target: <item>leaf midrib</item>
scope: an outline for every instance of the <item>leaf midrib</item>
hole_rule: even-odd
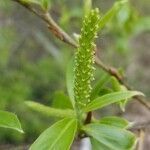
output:
[[[51,146],[49,150],[50,150],[54,147],[57,142],[65,132],[68,127],[69,129],[69,126],[75,121],[73,120],[69,122],[64,129],[63,131],[62,129],[62,131],[56,139],[55,141]]]
[[[99,109],[106,106],[119,101],[122,100],[122,94],[124,98],[128,98],[132,97],[136,95],[143,95],[142,93],[135,91],[126,91],[124,92],[116,92],[107,94],[103,96],[97,98],[87,105],[87,107],[83,110],[88,111],[95,110],[99,108]],[[115,99],[111,101],[110,101],[112,97],[113,98]],[[117,96],[117,101],[116,99]],[[98,105],[100,106],[97,106]]]
[[[105,142],[105,138],[107,138],[113,140],[113,138],[112,138],[109,136],[108,136],[105,134],[101,132],[101,139],[103,139],[104,141],[99,140],[96,136],[96,139],[93,135],[94,131],[93,133],[92,129],[88,128],[85,128],[85,131],[89,132],[89,136],[90,134],[93,138],[94,139],[103,144],[107,147],[111,148],[113,150],[119,150],[115,145],[115,147],[111,144],[107,143],[107,141]],[[131,146],[127,149],[130,150],[132,146]],[[125,131],[127,130],[121,129]],[[115,127],[114,126],[114,128],[115,128]],[[120,129],[119,128],[119,130],[120,130]]]

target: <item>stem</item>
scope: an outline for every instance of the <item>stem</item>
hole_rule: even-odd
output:
[[[87,113],[87,116],[85,120],[84,124],[89,124],[91,122],[92,116],[92,112],[91,111]]]

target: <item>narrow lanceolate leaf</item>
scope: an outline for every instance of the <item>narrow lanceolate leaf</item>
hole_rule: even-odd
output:
[[[129,123],[130,124],[126,119],[114,116],[110,116],[102,118],[101,118],[99,122],[101,124],[109,125],[112,126],[117,127],[122,129],[125,128],[129,127]]]
[[[104,76],[101,76],[100,80],[95,84],[92,90],[91,95],[91,100],[95,99],[98,95],[98,94],[105,84],[108,83],[109,79],[110,81],[110,75],[106,74],[102,75]]]
[[[97,147],[98,147],[98,142],[101,147],[99,147],[99,150],[133,150],[134,146],[135,146],[136,140],[135,136],[130,132],[123,129],[117,128],[113,126],[105,125],[97,123],[91,123],[93,124],[86,125],[83,129],[86,133],[94,139],[97,141],[94,141]]]
[[[53,101],[51,106],[55,108],[64,109],[73,109],[72,103],[71,102],[68,96],[65,95],[64,92],[60,91],[56,91],[54,94]]]
[[[73,91],[74,83],[74,70],[73,72],[74,64],[74,59],[73,59],[68,63],[66,75],[66,80],[67,90],[68,94],[74,108],[75,103],[74,105],[75,102],[74,101],[74,89]]]
[[[95,47],[94,43],[94,39],[96,38],[98,27],[99,27],[98,24],[100,16],[99,15],[99,10],[97,9],[93,9],[95,10],[91,10],[87,16],[86,15],[83,22],[83,26],[81,30],[81,35],[79,39],[79,44],[75,57],[75,69],[74,90],[74,94],[76,103],[77,103],[81,106],[85,106],[86,104],[90,102],[91,84],[92,79],[93,81],[93,73],[94,67],[93,69],[94,59],[94,49]]]
[[[99,24],[99,28],[100,30],[109,22],[111,18],[117,14],[122,7],[127,1],[128,0],[122,0],[117,2],[116,2],[108,12],[100,19]]]
[[[112,89],[115,91],[121,91],[121,87],[123,85],[119,83],[119,81],[114,77],[111,77]]]
[[[50,117],[54,116],[52,117],[65,118],[65,117],[74,118],[75,116],[75,114],[73,110],[69,109],[59,109],[46,106],[42,104],[30,101],[26,101],[25,104],[33,110],[49,117]]]
[[[95,139],[91,137],[90,139],[92,148],[92,150],[108,150],[108,147],[101,143]],[[109,150],[113,150],[111,149],[109,148]]]
[[[56,123],[43,132],[35,142],[31,145],[30,150],[69,150],[75,136],[77,128],[77,120],[75,119],[64,119]]]
[[[115,92],[108,94],[105,95],[97,98],[87,105],[84,110],[87,112],[90,111],[105,107],[106,106],[110,105],[110,104],[118,102],[124,99],[127,99],[137,95],[144,95],[140,92],[136,91],[123,91],[119,92]]]
[[[127,91],[127,88],[119,83],[119,81],[114,77],[111,78],[113,90],[117,92],[118,91]],[[122,111],[125,111],[125,107],[128,101],[128,99],[124,99],[117,104],[119,104]]]
[[[19,131],[19,132],[23,133],[23,131],[21,127],[21,125],[16,115],[12,113],[5,111],[0,111],[0,127],[8,128]]]

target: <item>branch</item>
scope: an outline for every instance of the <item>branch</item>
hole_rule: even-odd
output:
[[[101,61],[98,57],[96,57],[96,61],[97,65],[103,69],[105,71],[116,78],[117,80],[129,90],[134,90],[124,81],[124,77],[120,75],[120,74],[116,68],[108,66]],[[139,104],[141,104],[145,107],[150,111],[150,103],[138,96],[134,96],[135,99],[141,103]]]
[[[128,128],[133,131],[140,130],[144,130],[149,127],[150,127],[150,120],[146,122],[139,122],[135,123],[131,128]]]
[[[77,47],[77,43],[65,32],[62,30],[52,18],[48,12],[42,13],[40,13],[29,4],[27,3],[25,3],[20,0],[11,0],[14,1],[18,3],[30,11],[43,20],[43,21],[47,23],[48,27],[55,36],[62,41],[74,47]]]
[[[18,3],[33,13],[40,18],[45,22],[47,23],[48,27],[50,30],[57,38],[71,46],[75,48],[79,47],[78,46],[76,42],[60,27],[59,26],[53,19],[48,12],[41,13],[39,12],[35,9],[31,5],[20,0],[11,0],[16,2]],[[127,89],[131,90],[130,86],[127,85],[124,81],[123,75],[122,77],[119,72],[113,67],[108,66],[103,63],[98,57],[97,55],[96,57],[96,64],[105,71],[116,78],[120,83],[127,87]],[[144,100],[139,97],[140,96],[135,96],[134,98],[138,101],[150,111],[150,104]]]

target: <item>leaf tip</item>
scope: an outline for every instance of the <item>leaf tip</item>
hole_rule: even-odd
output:
[[[20,129],[16,130],[22,134],[24,134],[25,133],[22,128]]]
[[[145,97],[144,93],[138,91],[134,91],[135,95],[140,96],[144,96]]]

